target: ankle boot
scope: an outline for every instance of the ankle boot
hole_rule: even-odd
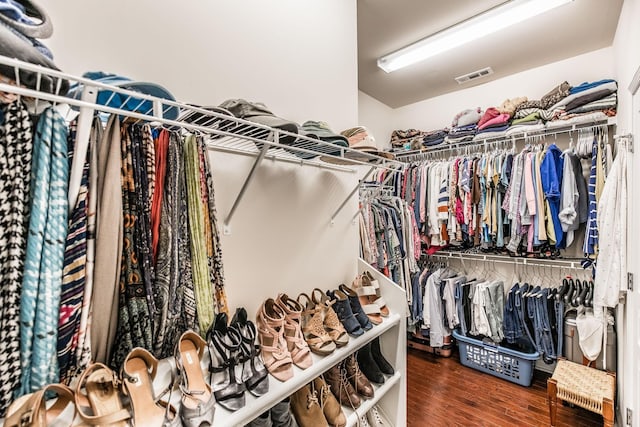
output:
[[[345,361],[344,364],[347,375],[350,382],[353,386],[357,393],[366,398],[372,398],[374,395],[374,391],[372,386],[368,379],[363,374],[358,365],[355,354],[351,354]]]
[[[348,297],[353,313],[360,324],[362,329],[365,331],[372,329],[373,325],[365,312],[362,307],[357,293],[350,288],[344,284],[340,284],[339,290],[341,291]]]
[[[297,422],[300,427],[328,427],[324,414],[319,402],[318,395],[312,383],[311,384],[307,384],[291,396],[291,408]]]
[[[270,409],[271,423],[272,427],[299,427],[291,411],[290,406],[290,398],[288,397],[283,400]]]
[[[319,395],[320,405],[322,407],[325,418],[330,427],[345,427],[347,422],[346,417],[339,403],[331,392],[329,387],[321,376],[315,379],[313,383],[316,391]]]
[[[381,372],[388,375],[394,375],[394,369],[392,365],[387,361],[381,351],[380,344],[380,340],[377,336],[371,343],[371,353],[374,360]]]
[[[360,368],[364,374],[370,381],[375,383],[380,384],[384,383],[385,379],[383,374],[373,358],[371,350],[371,343],[368,343],[362,348],[358,351],[356,356],[358,364]]]
[[[341,362],[328,370],[324,375],[325,382],[330,386],[332,392],[340,404],[356,409],[361,405],[361,400],[347,378],[346,370],[343,369],[343,362]]]
[[[271,420],[270,413],[271,412],[267,411],[266,412],[262,414],[258,417],[253,420],[248,424],[244,427],[271,427],[273,426]]]

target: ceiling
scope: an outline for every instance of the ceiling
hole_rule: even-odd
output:
[[[623,0],[577,0],[494,34],[431,58],[423,62],[388,74],[376,67],[377,58],[505,2],[504,0],[358,0],[358,57],[359,89],[390,107],[395,108],[443,94],[464,89],[525,70],[612,45]],[[494,74],[460,85],[453,78],[488,66],[494,70]]]

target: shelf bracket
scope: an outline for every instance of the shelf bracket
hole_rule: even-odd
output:
[[[371,166],[367,173],[359,181],[357,185],[349,194],[336,210],[331,217],[330,223],[333,225],[337,216],[344,207],[355,193],[357,192],[360,187],[373,172],[376,168]]]
[[[245,194],[247,189],[254,178],[258,167],[264,158],[266,154],[269,149],[269,145],[265,144],[261,149],[258,156],[255,161],[235,201],[224,222],[223,227],[223,234],[227,235],[231,235],[231,230],[230,223],[236,210],[239,205]]]

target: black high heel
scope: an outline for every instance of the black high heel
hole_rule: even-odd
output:
[[[249,392],[258,397],[266,394],[269,390],[268,372],[259,356],[259,346],[255,344],[256,334],[256,328],[253,322],[249,320],[245,309],[241,307],[237,309],[232,319],[230,327],[237,330],[241,337],[242,343],[240,347],[241,356],[239,361],[242,365],[242,372],[241,379]]]
[[[207,334],[207,339],[209,347],[211,360],[210,373],[210,381],[216,401],[223,407],[231,411],[237,410],[245,406],[245,392],[246,388],[244,383],[238,380],[235,372],[239,357],[240,349],[242,345],[242,337],[236,328],[229,328],[227,325],[228,316],[224,313],[219,313],[212,327]]]

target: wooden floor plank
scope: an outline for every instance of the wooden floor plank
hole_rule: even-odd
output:
[[[467,426],[549,426],[549,414],[546,393],[546,376],[536,374],[531,387],[524,387],[461,365],[457,353],[450,358],[444,358],[412,349],[407,350],[407,426],[412,427]],[[602,417],[581,408],[558,405],[557,414],[557,426],[594,427],[603,425]]]

